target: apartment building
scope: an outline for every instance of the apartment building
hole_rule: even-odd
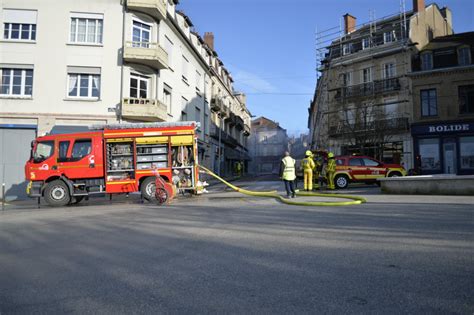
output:
[[[249,147],[251,158],[252,158],[249,167],[249,172],[256,175],[274,174],[278,174],[281,161],[284,156],[285,151],[289,151],[289,141],[287,131],[276,122],[264,117],[260,117],[253,120],[251,124],[251,135],[249,139]]]
[[[23,190],[23,165],[28,157],[29,143],[37,135],[82,130],[91,125],[118,122],[148,122],[193,120],[200,122],[199,137],[199,159],[206,165],[212,167],[218,156],[224,161],[225,149],[217,150],[211,136],[211,125],[213,113],[210,105],[213,100],[227,100],[223,105],[226,111],[243,120],[243,126],[239,129],[232,128],[224,122],[222,126],[235,136],[238,145],[243,152],[250,127],[250,115],[246,107],[245,98],[234,91],[231,76],[221,61],[216,63],[217,53],[209,47],[195,30],[189,17],[177,9],[178,0],[146,0],[60,1],[4,0],[1,7],[0,20],[1,39],[0,44],[0,138],[2,142],[0,180],[7,183],[7,192],[18,194]],[[217,82],[222,88],[214,88]]]
[[[414,140],[414,150],[417,163],[416,167],[418,172],[422,174],[474,174],[474,64],[472,59],[474,51],[474,32],[469,32],[434,38],[419,52],[413,60],[413,71],[408,75],[411,79],[413,88],[413,122],[410,129]]]
[[[411,58],[433,38],[452,34],[451,13],[448,8],[440,8],[435,4],[425,5],[424,0],[413,0],[413,10],[377,20],[373,19],[369,23],[357,25],[357,19],[349,14],[344,15],[344,30],[341,36],[320,48],[323,55],[319,69],[321,73],[316,86],[315,95],[309,109],[309,125],[312,147],[329,149],[336,154],[361,154],[373,156],[387,162],[402,163],[408,168],[413,168],[413,141],[408,127],[412,119],[412,103],[410,82],[407,75],[411,70]]]

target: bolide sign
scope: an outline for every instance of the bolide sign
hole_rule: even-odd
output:
[[[469,124],[458,124],[454,125],[445,125],[433,126],[429,126],[429,131],[430,133],[437,132],[442,132],[461,131],[468,131],[469,129]]]

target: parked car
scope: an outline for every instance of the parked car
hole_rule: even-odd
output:
[[[386,164],[368,156],[335,156],[336,163],[335,182],[335,186],[340,189],[345,188],[352,182],[377,183],[378,178],[402,176],[406,176],[406,172],[402,165],[396,164]]]

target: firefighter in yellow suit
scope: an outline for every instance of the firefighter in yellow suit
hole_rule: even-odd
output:
[[[304,177],[304,189],[307,191],[312,191],[313,187],[313,171],[315,167],[315,164],[313,160],[312,152],[308,149],[305,154],[306,157],[302,160],[302,164]]]
[[[328,189],[334,190],[335,189],[334,180],[334,176],[336,169],[336,163],[334,158],[334,154],[331,152],[329,152],[328,155],[328,162],[326,167],[326,171],[328,183]]]

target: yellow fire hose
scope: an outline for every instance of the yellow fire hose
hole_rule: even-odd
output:
[[[357,196],[353,196],[331,193],[318,193],[305,191],[303,192],[297,192],[296,194],[300,196],[306,196],[325,197],[334,198],[349,199],[352,201],[329,201],[325,202],[321,201],[297,201],[284,198],[279,194],[275,191],[252,191],[240,188],[226,181],[208,169],[203,166],[199,165],[199,168],[206,172],[208,174],[219,180],[225,184],[229,187],[240,193],[252,196],[266,197],[270,197],[278,199],[282,202],[286,204],[292,205],[307,206],[341,206],[361,204],[366,202],[366,199]]]

